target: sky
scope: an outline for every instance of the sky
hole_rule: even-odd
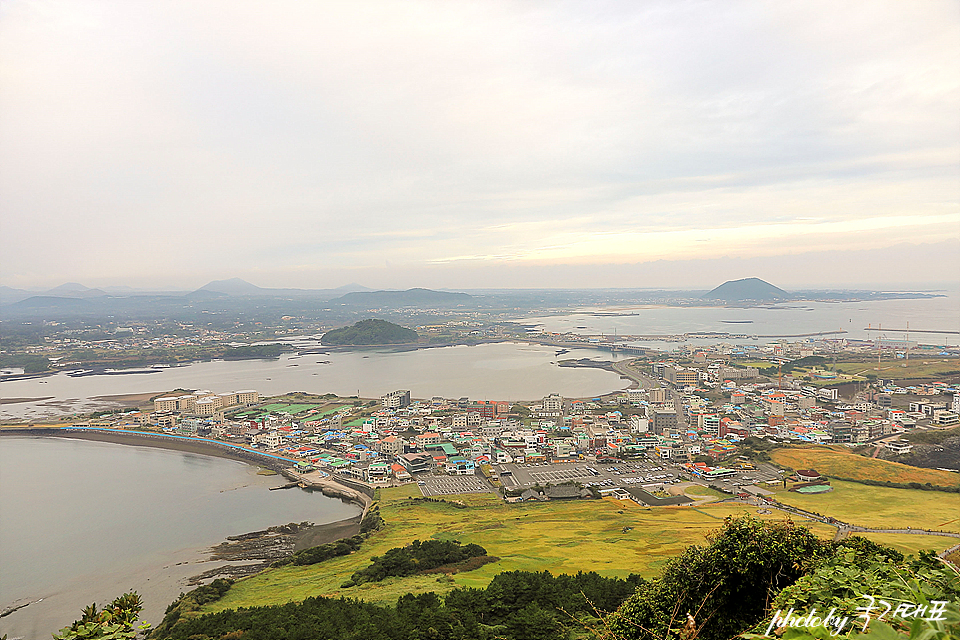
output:
[[[355,282],[374,288],[641,287],[711,287],[726,279],[757,276],[781,286],[836,286],[866,282],[960,281],[960,6],[954,1],[820,1],[428,2],[177,0],[4,0],[0,5],[0,284],[23,288],[51,287],[66,282],[158,288],[197,288],[209,280],[240,277],[263,287],[329,288]]]

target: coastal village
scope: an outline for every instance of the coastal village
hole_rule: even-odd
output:
[[[889,457],[908,454],[914,446],[900,436],[915,430],[947,428],[960,423],[960,387],[943,382],[902,386],[871,374],[867,379],[830,370],[827,358],[840,350],[863,348],[836,340],[779,341],[748,351],[729,345],[678,348],[668,358],[661,354],[620,361],[616,370],[633,381],[630,389],[595,398],[565,398],[553,393],[537,401],[516,403],[474,398],[413,398],[408,390],[398,390],[375,399],[293,394],[263,399],[256,390],[175,392],[154,397],[151,410],[127,411],[72,423],[71,428],[103,430],[151,430],[182,438],[200,438],[271,458],[304,477],[313,474],[372,487],[417,482],[424,495],[494,491],[508,500],[597,497],[613,493],[641,501],[668,494],[666,485],[685,479],[710,483],[727,492],[764,494],[763,484],[786,484],[775,467],[763,464],[763,444],[794,443],[872,445]],[[818,472],[809,469],[805,477],[792,479],[817,486]],[[439,478],[460,478],[452,485]]]

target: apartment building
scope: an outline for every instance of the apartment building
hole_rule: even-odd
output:
[[[674,365],[670,365],[664,368],[664,379],[678,387],[689,386],[695,386],[698,384],[700,375],[696,369],[689,369]]]
[[[759,376],[759,372],[757,368],[749,367],[728,367],[724,366],[719,369],[718,376],[720,380],[737,380],[755,378]]]
[[[381,397],[380,402],[384,408],[393,409],[399,409],[407,407],[411,404],[411,392],[408,390],[397,390]]]
[[[654,410],[653,425],[653,429],[654,433],[659,435],[669,432],[675,431],[678,425],[678,416],[674,409],[663,408]]]
[[[543,398],[542,403],[542,414],[557,415],[562,415],[563,409],[563,397],[557,394],[552,394]]]

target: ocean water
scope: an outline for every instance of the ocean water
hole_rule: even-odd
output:
[[[565,314],[527,316],[520,320],[552,332],[588,334],[653,336],[705,332],[720,332],[761,337],[757,340],[705,339],[691,340],[692,345],[721,342],[762,344],[773,340],[762,336],[786,336],[841,331],[846,333],[824,337],[860,340],[905,340],[924,344],[957,346],[960,342],[960,293],[948,290],[943,297],[908,300],[888,300],[857,302],[793,302],[764,306],[659,307],[651,306],[592,309]],[[673,349],[678,343],[655,341],[640,342],[652,348]],[[952,331],[952,334],[925,333],[917,330]],[[869,332],[868,327],[883,329]]]
[[[41,420],[66,413],[86,411],[111,406],[109,402],[95,399],[99,396],[141,393],[157,393],[178,388],[211,390],[218,392],[255,388],[263,395],[280,394],[293,391],[349,396],[376,397],[398,389],[409,389],[414,397],[442,396],[511,401],[539,398],[552,393],[574,396],[596,395],[625,387],[617,375],[603,370],[558,367],[555,348],[519,343],[495,343],[472,346],[457,346],[416,350],[370,349],[299,356],[286,355],[276,360],[211,361],[163,369],[151,374],[71,377],[63,373],[48,377],[0,382],[0,396],[7,398],[50,398],[44,400],[0,405],[0,420]],[[561,358],[610,358],[610,353],[591,349],[575,349]]]
[[[202,550],[223,541],[225,537],[286,523],[308,521],[321,524],[349,518],[361,512],[355,505],[297,489],[268,491],[286,481],[280,476],[258,476],[256,467],[238,461],[155,448],[60,438],[3,437],[0,445],[0,610],[19,600],[43,600],[0,619],[0,634],[42,639],[78,618],[82,607],[95,601],[105,602],[133,587],[146,598],[146,618],[158,622],[169,603],[188,588],[186,578],[211,568]]]

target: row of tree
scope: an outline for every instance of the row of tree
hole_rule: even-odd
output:
[[[309,598],[300,603],[229,610],[180,621],[171,627],[160,628],[150,637],[174,640],[208,640],[231,637],[246,640],[362,640],[372,639],[397,640],[455,640],[486,639],[545,640],[565,637],[569,628],[579,627],[582,617],[592,618],[600,611],[611,611],[632,594],[643,581],[635,574],[626,579],[602,577],[594,572],[555,576],[548,573],[514,571],[498,574],[486,589],[459,588],[442,598],[435,593],[407,594],[398,599],[396,606],[382,606],[351,599]]]
[[[389,549],[382,557],[372,556],[370,565],[354,573],[348,581],[341,586],[345,588],[368,582],[379,582],[388,577],[404,577],[431,570],[446,565],[451,565],[487,555],[487,551],[479,545],[473,544],[462,545],[457,541],[431,540],[422,541],[414,540],[410,545]]]

